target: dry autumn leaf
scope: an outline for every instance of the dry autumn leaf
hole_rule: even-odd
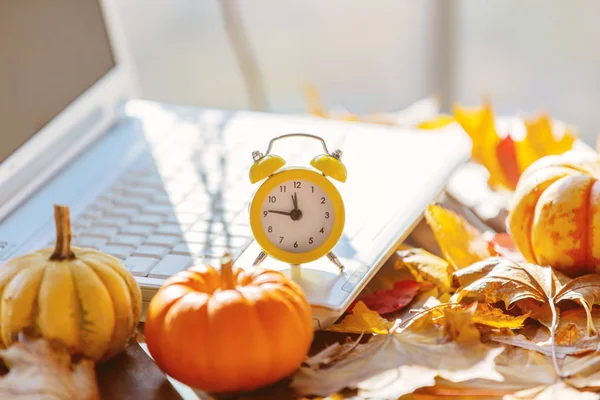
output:
[[[573,300],[580,304],[584,309],[587,315],[587,325],[588,335],[596,335],[597,331],[593,324],[591,309],[593,305],[600,303],[600,274],[592,274],[573,279],[551,268],[528,263],[517,263],[503,258],[491,258],[454,273],[454,286],[459,288],[454,297],[455,301],[459,302],[464,299],[468,298],[489,303],[503,302],[507,308],[527,299],[533,300],[545,308],[549,308],[552,318],[549,322],[545,317],[541,322],[550,327],[553,344],[559,315],[558,303],[564,300]],[[557,364],[556,346],[551,346],[556,371],[560,376],[560,370]],[[534,318],[540,315],[531,314]]]
[[[519,168],[517,160],[517,155],[515,143],[510,135],[508,135],[500,140],[496,147],[496,156],[503,172],[512,189],[516,188],[518,182],[522,171]]]
[[[90,400],[95,400],[100,398],[97,387],[93,361],[84,360],[72,365],[70,356],[64,348],[50,344],[43,339],[31,339],[20,334],[19,341],[6,349],[0,350],[0,358],[9,369],[8,374],[0,378],[0,398],[5,399],[23,400],[28,399],[69,400],[73,399]]]
[[[471,225],[462,217],[457,214],[438,205],[429,205],[425,213],[425,217],[435,236],[443,255],[451,264],[456,270],[466,267],[491,256],[488,244],[481,233]]]
[[[525,321],[530,316],[527,314],[514,316],[504,313],[501,309],[493,307],[488,304],[482,303],[478,303],[472,318],[474,323],[500,329],[504,328],[509,329],[516,329],[522,327]]]
[[[465,309],[461,308],[443,308],[443,330],[445,337],[457,343],[475,343],[480,341],[480,332],[475,326],[472,320],[476,305],[473,305]]]
[[[472,308],[470,320],[474,324],[486,326],[497,329],[517,329],[522,327],[525,321],[529,316],[528,314],[513,316],[505,313],[501,310],[485,303],[473,303],[468,305],[457,304],[451,309],[455,312],[461,309],[456,307],[462,305],[463,309],[470,310]],[[444,312],[434,309],[431,312],[435,322],[444,321]],[[438,299],[430,299],[424,308],[429,309],[443,305]]]
[[[460,337],[460,333],[456,336],[457,328],[466,329],[472,333],[472,324],[464,314],[451,314],[447,317],[453,324],[453,328],[441,328],[433,324],[431,315],[427,314],[416,320],[406,328],[397,330],[388,335],[379,335],[374,337],[367,343],[358,345],[355,349],[324,368],[301,367],[293,377],[292,386],[299,394],[325,396],[331,393],[335,393],[345,388],[356,389],[362,398],[396,398],[412,392],[419,388],[434,385],[438,376],[453,382],[463,382],[472,379],[502,380],[501,375],[494,369],[494,359],[502,352],[504,348],[488,346],[481,343],[478,335],[466,335],[463,342],[446,341],[448,337]]]
[[[448,292],[451,288],[448,262],[420,248],[403,248],[396,252],[398,258],[394,266],[395,269],[407,268],[418,282],[428,282],[432,283],[443,293]]]
[[[555,337],[556,353],[557,357],[562,358],[571,355],[578,355],[592,352],[596,350],[600,343],[599,335],[589,336],[587,324],[587,316],[585,310],[581,309],[572,309],[561,313],[560,321],[556,328]],[[526,336],[522,334],[514,336],[492,336],[491,340],[501,343],[519,347],[538,352],[548,356],[552,355],[551,343],[552,344],[550,331],[544,326],[540,326],[533,335]],[[600,327],[600,310],[592,310],[593,323],[597,328]]]
[[[326,329],[329,331],[348,333],[358,333],[387,334],[394,323],[383,318],[375,311],[370,310],[362,301],[358,301],[354,307],[352,314],[347,314],[340,323],[332,325]]]
[[[375,311],[380,315],[384,315],[392,313],[404,307],[410,303],[418,293],[421,286],[419,283],[413,280],[402,280],[395,283],[392,289],[375,291],[377,292],[362,295],[349,306],[346,312],[352,313],[354,307],[358,301],[362,301],[370,310]]]
[[[550,394],[556,385],[563,382],[573,389],[571,393],[572,397],[566,397],[556,398],[556,400],[587,398],[589,391],[596,391],[600,386],[600,372],[597,367],[600,360],[599,355],[580,357],[567,357],[564,361],[563,366],[570,377],[561,379],[556,375],[552,365],[552,358],[538,353],[515,347],[509,347],[496,358],[496,369],[503,377],[503,381],[493,381],[477,379],[465,382],[455,383],[439,379],[436,386],[427,390],[428,393],[444,396],[451,393],[455,396],[476,396],[480,398],[509,398],[517,394],[523,398],[535,398],[533,397],[522,397],[529,393],[535,396],[547,389]],[[539,399],[555,399],[554,397],[542,398]]]
[[[472,158],[487,168],[490,175],[489,180],[490,187],[514,189],[514,185],[508,178],[497,156],[497,148],[500,144],[501,140],[496,130],[493,111],[490,103],[487,100],[481,107],[467,108],[456,104],[453,108],[453,112],[456,120],[470,137],[472,141]]]

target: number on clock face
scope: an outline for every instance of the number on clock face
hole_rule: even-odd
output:
[[[309,181],[301,180],[289,180],[275,187],[266,197],[261,209],[261,221],[263,230],[268,239],[280,249],[294,253],[301,253],[308,252],[322,245],[332,232],[335,217],[333,205],[325,191],[319,186]]]

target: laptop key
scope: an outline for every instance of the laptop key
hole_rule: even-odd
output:
[[[95,226],[99,226],[114,227],[119,228],[123,226],[124,225],[128,224],[128,220],[126,218],[120,217],[106,217],[104,218],[98,219],[94,224]]]
[[[131,224],[133,225],[128,225],[124,227],[123,226],[122,233],[126,234],[144,236],[148,236],[153,233],[155,227],[148,225],[139,225]]]
[[[155,233],[162,235],[181,236],[182,236],[184,231],[180,225],[176,224],[163,224],[157,228]]]
[[[132,275],[137,276],[147,276],[150,270],[159,262],[158,259],[144,257],[132,256],[125,259],[123,263],[125,267]]]
[[[123,234],[124,235],[119,235],[114,238],[110,240],[110,244],[118,244],[120,245],[133,247],[135,248],[142,244],[143,240],[144,242],[144,237],[135,235],[131,235]]]
[[[89,237],[83,236],[78,238],[73,241],[73,245],[80,247],[86,248],[87,247],[97,249],[101,248],[107,243],[107,239],[105,238],[93,237]]]
[[[109,239],[117,235],[118,231],[118,228],[114,227],[93,226],[95,227],[91,227],[88,231],[83,233],[86,236],[91,236],[100,237],[104,238]]]
[[[159,215],[139,215],[132,218],[132,223],[137,224],[149,225],[156,226],[162,223],[163,221],[163,217]]]
[[[200,259],[192,257],[181,255],[167,255],[151,270],[148,276],[156,278],[166,278],[171,276],[191,266]]]
[[[159,259],[166,255],[169,249],[165,247],[159,246],[142,245],[136,249],[132,254],[136,256],[151,257]]]
[[[111,207],[105,210],[105,214],[106,216],[110,216],[128,218],[130,219],[137,215],[138,215],[139,211],[138,209],[130,207],[117,207],[113,204]]]
[[[103,252],[113,256],[120,259],[125,259],[130,255],[133,253],[133,248],[131,247],[115,245],[105,245],[107,246],[103,246],[100,250]]]
[[[150,200],[146,198],[134,197],[123,196],[114,200],[114,205],[121,206],[129,208],[137,208],[139,209],[150,203]]]
[[[144,244],[149,245],[161,246],[165,247],[170,248],[177,244],[180,240],[180,238],[176,236],[162,235],[152,235],[144,241]]]

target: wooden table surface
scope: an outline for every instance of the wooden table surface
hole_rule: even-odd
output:
[[[99,386],[102,398],[107,400],[132,399],[158,400],[193,399],[208,399],[212,397],[204,393],[196,392],[180,384],[174,385],[156,365],[143,349],[143,336],[139,335],[137,341],[132,339],[126,351],[108,362],[97,365],[96,369]],[[490,230],[498,232],[505,232],[506,207],[507,197],[498,197],[497,193],[490,192],[478,166],[470,164],[456,174],[446,190],[438,199],[438,203],[462,215],[472,224],[482,230]],[[276,399],[281,400],[298,398],[289,387],[289,379],[272,386],[255,392],[227,397],[238,399]],[[421,222],[405,242],[416,247],[421,247],[435,254],[440,255],[439,249],[431,231],[425,223]],[[344,342],[349,334],[320,331],[315,333],[315,338],[311,350],[312,354],[337,341]],[[473,179],[473,168],[481,178]],[[393,263],[395,254],[387,263]],[[144,324],[140,324],[140,333]],[[495,211],[490,205],[495,206]]]

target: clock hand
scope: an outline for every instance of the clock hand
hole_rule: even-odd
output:
[[[272,213],[284,215],[291,216],[291,214],[292,213],[288,212],[273,210],[266,210],[270,213]]]
[[[295,192],[292,196],[293,206],[294,206],[294,210],[297,210],[298,208],[297,199],[297,195]]]

